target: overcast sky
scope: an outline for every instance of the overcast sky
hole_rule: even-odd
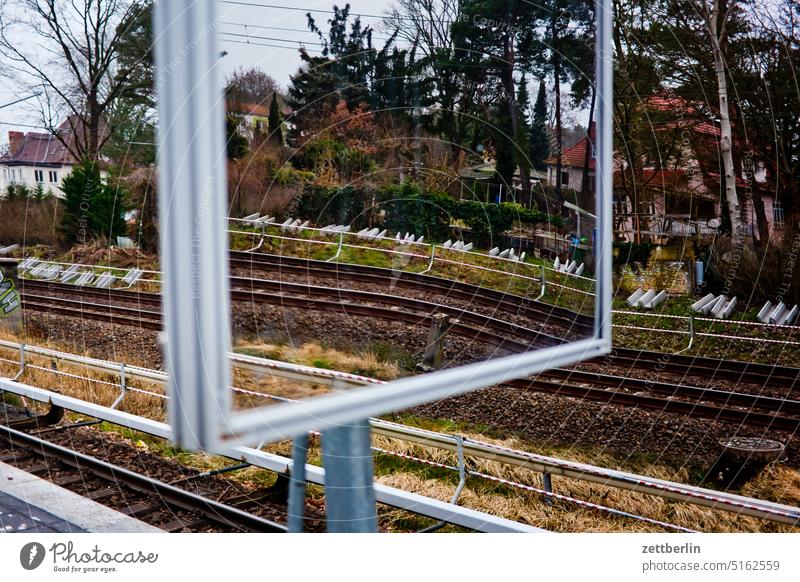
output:
[[[269,4],[273,7],[250,6],[219,2],[218,7],[219,24],[217,28],[220,49],[229,53],[221,61],[223,76],[241,67],[256,66],[270,75],[284,88],[288,85],[290,75],[294,74],[300,65],[298,53],[299,43],[304,41],[308,50],[318,49],[319,39],[307,29],[306,12],[309,8],[329,12],[335,2],[329,0],[243,0],[252,4]],[[35,125],[40,122],[32,108],[36,106],[34,100],[0,109],[0,144],[6,143],[8,130],[17,129],[21,131],[42,131],[25,125]],[[351,12],[369,15],[380,15],[392,4],[391,0],[350,0]],[[26,95],[19,88],[4,80],[0,80],[0,107]],[[311,13],[323,30],[327,29],[326,22],[332,15],[324,12]],[[362,17],[362,22],[377,29],[381,23],[379,18]],[[375,36],[379,39],[386,36],[378,31]],[[342,7],[348,2],[337,2],[338,6]]]

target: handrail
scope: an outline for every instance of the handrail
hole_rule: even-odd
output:
[[[522,467],[543,473],[562,476],[670,499],[795,525],[800,524],[800,508],[653,478],[649,477],[546,456],[465,438],[463,442],[463,453],[473,457]],[[232,360],[254,370],[268,370],[276,374],[285,372],[287,377],[313,382],[346,382],[356,386],[366,383],[383,384],[383,381],[347,373],[252,357],[239,354],[231,354]],[[458,453],[457,436],[404,425],[380,419],[370,419],[374,433],[391,438]],[[112,373],[121,371],[119,363],[85,357],[34,346],[25,346],[27,353],[62,359]],[[165,383],[167,379],[166,373],[135,366],[125,366],[126,373],[130,377]],[[22,344],[0,340],[0,347],[18,349]]]

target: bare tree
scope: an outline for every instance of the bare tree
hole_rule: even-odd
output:
[[[735,246],[742,236],[741,210],[736,185],[737,170],[733,158],[733,136],[730,117],[730,107],[726,71],[725,52],[736,11],[741,8],[741,0],[690,0],[703,23],[710,46],[715,69],[718,93],[720,120],[720,149],[725,177],[725,194],[731,222],[731,240]]]
[[[96,159],[101,148],[111,135],[106,120],[107,114],[126,85],[126,74],[118,65],[118,49],[126,28],[117,26],[142,8],[140,0],[88,0],[67,2],[56,0],[1,0],[0,5],[0,55],[3,59],[0,69],[2,75],[21,87],[42,93],[38,108],[43,126],[59,140],[78,159],[85,157]],[[62,119],[66,125],[59,131]]]
[[[265,72],[255,67],[246,68],[242,67],[226,77],[226,93],[228,98],[238,103],[252,103],[267,106],[276,93],[283,102],[283,96],[277,82]]]

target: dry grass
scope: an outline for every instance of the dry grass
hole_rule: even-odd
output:
[[[459,501],[461,505],[550,530],[562,532],[634,532],[665,531],[662,527],[625,517],[619,517],[564,501],[557,501],[551,506],[546,505],[541,495],[477,477],[470,477]],[[556,493],[687,528],[708,532],[752,532],[797,531],[797,529],[719,510],[711,509],[569,478],[553,476],[553,486]],[[382,483],[447,501],[452,497],[458,480],[455,471],[443,476],[442,471],[430,469],[420,463],[400,461],[385,455],[378,460],[394,466],[392,472],[379,478]],[[743,494],[791,505],[800,505],[800,472],[781,466],[771,466],[745,488]],[[527,469],[486,460],[469,458],[466,465],[470,470],[541,489],[543,485],[541,474]],[[457,465],[456,454],[377,436],[376,445],[384,449],[452,466]],[[690,480],[687,470],[651,464],[639,471],[652,477],[684,483]],[[606,454],[566,452],[562,451],[555,455],[569,460],[617,468],[615,459]],[[516,439],[497,440],[478,434],[462,434],[467,437],[516,449],[530,448]]]
[[[42,201],[38,201],[31,199],[20,199],[10,200],[3,198],[4,192],[0,196],[0,242],[6,244],[17,243],[23,245],[32,245],[41,244],[53,246],[60,244],[61,231],[60,227],[62,210],[59,201],[54,198]]]
[[[558,501],[548,507],[538,494],[471,476],[459,502],[465,506],[555,531],[585,532],[602,531],[662,531],[662,527]],[[552,479],[557,493],[692,529],[715,532],[797,531],[792,528],[734,514],[557,476]],[[74,365],[59,363],[59,372],[91,378],[97,381],[52,373],[49,358],[30,356],[27,361],[34,366],[28,368],[20,381],[107,406],[119,395],[113,375],[96,373]],[[243,351],[313,366],[324,360],[337,369],[364,374],[367,367],[371,373],[389,379],[399,375],[396,365],[383,363],[368,354],[352,355],[310,344],[297,349],[266,344],[245,343],[239,346]],[[449,501],[457,484],[457,473],[383,454],[376,457],[376,467],[381,483]],[[792,505],[800,505],[800,473],[784,466],[771,466],[743,489],[745,495]],[[607,467],[634,471],[657,478],[680,482],[692,481],[687,470],[637,461],[621,466],[618,460],[605,452],[546,450],[537,447],[534,452]],[[325,390],[321,385],[308,384],[298,387],[297,383],[267,374],[259,375],[237,371],[237,384],[255,392],[267,392],[293,398],[312,396]],[[538,488],[542,487],[541,474],[523,468],[471,457],[467,462],[470,470]],[[453,453],[375,435],[374,445],[383,449],[449,465],[458,463]],[[165,400],[130,390],[119,409],[158,420],[165,420]],[[221,467],[231,463],[226,458],[178,451],[155,439],[150,439],[151,447],[201,470]],[[275,477],[262,469],[251,468],[236,473],[235,480],[250,486],[265,486]],[[408,512],[382,510],[382,522],[389,530],[409,527]],[[502,440],[460,431],[463,436],[516,449],[531,450],[531,444],[511,438]],[[18,369],[17,353],[0,348],[0,375],[13,376]],[[237,395],[237,406],[263,405],[267,400],[254,396]],[[287,456],[291,454],[290,442],[271,443],[265,450]],[[163,387],[131,379],[130,386],[163,394]],[[318,438],[313,441],[309,459],[317,464],[320,459]],[[20,340],[6,333],[0,333],[0,337],[12,341]],[[125,435],[137,442],[144,436]]]
[[[106,374],[90,370],[80,365],[62,362],[57,363],[50,358],[27,353],[26,358],[27,368],[20,381],[76,398],[106,406],[110,406],[119,395],[118,378],[115,374]],[[131,413],[162,421],[166,418],[165,399],[155,396],[136,391],[141,390],[158,394],[164,394],[164,387],[154,383],[128,378],[127,387],[135,389],[129,391],[118,409]],[[19,352],[0,347],[0,374],[9,377],[15,376],[19,369]],[[38,346],[63,351],[63,346],[37,339],[32,342]],[[0,338],[8,341],[19,342],[24,340],[0,330]],[[143,366],[143,362],[130,361],[129,364]]]
[[[386,380],[391,380],[400,376],[400,368],[396,363],[381,361],[376,354],[368,351],[353,353],[349,353],[327,348],[313,342],[304,344],[300,347],[250,342],[238,342],[235,351],[245,354],[298,364],[356,374]]]

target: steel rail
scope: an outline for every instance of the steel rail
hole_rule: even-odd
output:
[[[391,487],[376,483],[375,488],[376,499],[381,503],[473,530],[491,533],[506,533],[517,532],[528,533],[546,531],[531,526]],[[52,391],[24,384],[0,377],[0,390],[11,392],[37,401],[51,404],[167,440],[172,440],[172,430],[168,424],[60,394]],[[291,473],[292,460],[251,447],[228,445],[223,445],[207,452],[243,462],[278,473],[287,475]],[[325,469],[312,465],[306,465],[306,477],[309,482],[324,486],[325,478]]]
[[[494,308],[530,316],[542,316],[564,325],[569,329],[582,332],[593,330],[593,319],[563,308],[511,293],[427,274],[345,263],[329,263],[322,261],[261,253],[250,253],[239,251],[230,251],[231,268],[251,268],[256,267],[313,277],[330,278],[345,274],[347,279],[370,283],[387,283],[392,287],[399,287],[445,294],[462,300],[475,302]],[[538,291],[538,280],[531,292]]]
[[[0,438],[9,442],[14,446],[30,448],[39,455],[53,457],[74,469],[85,469],[104,480],[120,483],[139,493],[155,496],[170,506],[197,513],[212,522],[253,532],[286,532],[286,528],[274,522],[245,511],[179,488],[164,482],[45,440],[0,424]]]
[[[441,291],[466,293],[462,298],[493,306],[501,305],[513,312],[524,313],[530,317],[537,313],[546,317],[546,321],[566,322],[568,329],[579,331],[591,328],[593,319],[564,308],[532,300],[515,294],[428,275],[350,264],[333,264],[320,261],[260,253],[231,251],[231,265],[245,267],[261,266],[275,268],[281,271],[296,272],[329,278],[342,275],[349,279],[365,281],[382,282],[389,280],[398,286],[406,286],[417,289],[426,288],[435,291],[437,285]],[[655,364],[661,369],[673,370],[678,373],[690,373],[706,377],[757,383],[768,381],[773,384],[777,382],[782,385],[793,386],[800,382],[800,368],[728,360],[699,356],[680,355],[623,348],[615,348],[613,354],[607,358],[623,362]],[[542,310],[533,312],[520,312],[520,308]]]
[[[670,499],[794,525],[800,524],[800,508],[697,487],[535,454],[468,439],[464,439],[464,453],[474,457],[522,467],[537,471],[601,484],[612,487],[650,494]],[[47,390],[0,378],[0,389],[45,402],[169,440],[171,432],[168,425],[125,412],[94,404]],[[453,436],[373,418],[372,426],[375,433],[392,438],[451,451],[458,450]],[[291,466],[291,460],[250,448],[225,446],[213,452],[281,473],[287,473]],[[396,490],[376,485],[379,501],[392,505],[404,497]],[[307,465],[307,477],[312,481],[324,484],[324,469]],[[434,512],[415,511],[437,519],[442,519],[441,506]],[[465,525],[464,521],[444,520],[457,525]],[[397,506],[408,509],[414,506],[402,504]]]
[[[746,405],[757,405],[770,411],[791,413],[797,410],[797,404],[789,399],[783,407],[780,400],[752,395],[747,396],[692,387],[574,371],[576,376],[607,385],[626,384],[613,391],[537,378],[503,383],[517,388],[573,397],[599,402],[639,407],[668,412],[793,432],[800,427],[798,419],[784,416],[731,408],[731,404],[747,401]],[[233,289],[232,294],[234,300],[253,300],[286,306],[371,317],[378,317],[391,321],[401,321],[414,325],[430,325],[432,314],[418,314],[370,305],[363,305]],[[479,329],[455,321],[450,328],[454,333],[520,354],[528,352],[534,344],[557,345],[552,337],[516,326],[515,330],[525,329],[533,336],[526,341],[517,341],[507,337],[508,329],[504,324],[499,330],[491,329],[502,321],[471,313],[469,319],[485,324]],[[115,308],[109,305],[107,310],[102,312],[94,303],[89,311],[85,310],[82,302],[60,299],[58,305],[52,307],[37,296],[38,301],[29,301],[30,296],[23,295],[23,306],[33,309],[42,309],[60,314],[114,321],[112,315],[115,309],[122,311],[124,316],[115,318],[117,323],[128,321],[140,326],[160,329],[158,312],[144,312],[146,317],[137,316],[141,311],[132,308]],[[676,400],[623,392],[625,388],[658,392],[690,400]],[[130,292],[116,290],[102,292],[110,297],[120,297]],[[406,305],[432,306],[427,303],[399,298]],[[333,288],[317,288],[322,293],[338,293],[343,290]],[[718,407],[701,403],[700,398],[723,404]],[[70,292],[75,292],[73,286],[66,285]],[[266,282],[270,287],[278,282]],[[549,376],[560,373],[550,371]],[[355,292],[358,297],[365,292]],[[304,291],[310,287],[301,285]],[[393,296],[385,296],[391,301]]]
[[[534,301],[522,296],[432,276],[350,264],[332,264],[320,261],[260,253],[231,251],[231,266],[247,267],[260,266],[306,275],[329,278],[342,275],[350,279],[363,282],[384,283],[388,281],[393,286],[423,289],[446,294],[468,301],[473,301],[531,317],[544,316],[548,322],[564,322],[577,331],[591,328],[591,319],[562,308]],[[800,369],[788,367],[705,357],[617,348],[605,361],[616,366],[649,367],[681,375],[694,375],[707,378],[793,387],[800,381]],[[157,294],[139,292],[124,298],[146,305],[160,305]],[[118,290],[99,290],[81,287],[82,293],[89,297],[108,298]],[[33,289],[54,289],[55,283],[21,279],[20,287],[27,285]]]
[[[746,393],[713,389],[646,379],[635,378],[571,369],[552,369],[538,377],[543,380],[552,378],[568,382],[588,383],[628,390],[639,390],[679,397],[725,404],[750,408],[756,408],[800,415],[800,401]]]
[[[399,314],[395,311],[387,312],[369,308],[365,310],[350,303],[310,303],[305,300],[277,294],[267,295],[259,291],[288,291],[310,296],[333,297],[341,299],[357,299],[424,311],[428,315],[434,311],[447,313],[457,319],[452,331],[498,345],[498,341],[485,333],[477,335],[474,330],[461,325],[462,321],[478,325],[480,330],[491,329],[498,334],[511,334],[533,339],[538,344],[557,345],[563,341],[540,331],[484,315],[442,305],[402,297],[348,289],[315,286],[267,280],[232,277],[234,299],[242,301],[264,302],[294,307],[320,307],[326,310],[330,308],[354,315],[382,316],[392,320],[401,319],[411,324],[428,323],[430,319],[419,319]],[[710,400],[743,406],[756,406],[793,413],[800,411],[789,399],[781,407],[777,400],[740,393],[715,390],[573,370],[573,380],[611,385],[625,383],[625,387],[688,397],[698,395]],[[71,285],[48,283],[38,283],[30,288],[97,299],[116,300],[129,304],[137,303],[160,307],[160,294],[113,290],[84,290]],[[787,384],[797,380],[800,370],[762,365],[731,362],[732,366],[726,371],[738,380],[748,368],[761,379],[766,370],[771,370],[770,382],[783,378]],[[666,358],[661,355],[654,363],[657,369],[668,368],[686,373],[686,365],[696,360],[689,356]],[[510,341],[507,337],[503,343],[508,349],[519,352],[528,349],[528,344]],[[642,351],[633,362],[637,364],[653,362],[652,355]],[[611,361],[633,361],[626,354],[612,354]],[[157,312],[147,312],[145,319],[154,320]],[[550,375],[564,375],[564,371],[552,371]],[[88,309],[95,311],[96,302],[91,302]],[[64,306],[59,310],[66,314],[71,312]],[[720,369],[724,361],[720,360],[714,369]],[[120,308],[123,313],[131,313],[130,309]],[[239,288],[251,287],[247,292]]]

